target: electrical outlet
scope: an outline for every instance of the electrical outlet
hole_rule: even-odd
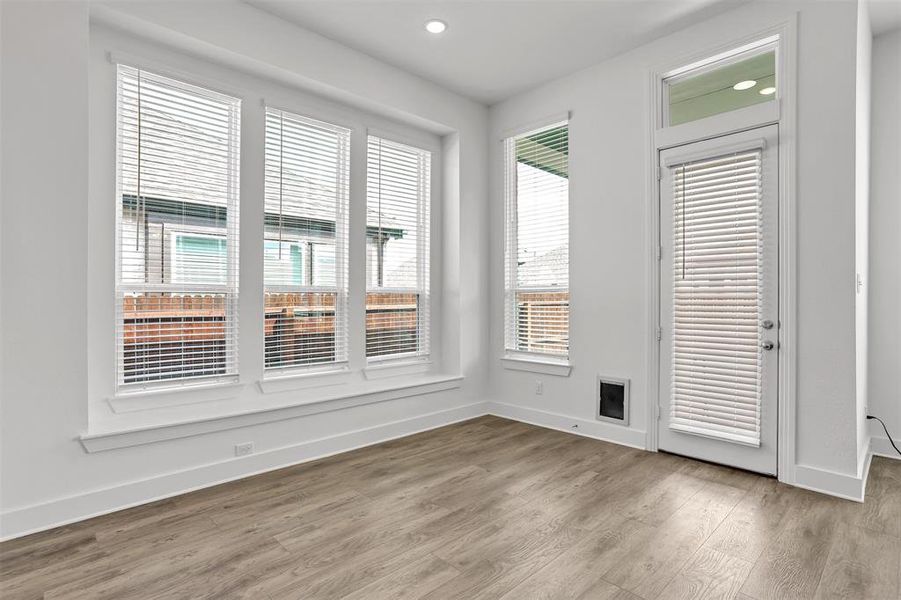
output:
[[[542,395],[543,393],[543,382],[540,380],[536,380],[535,385],[535,394],[538,395]]]
[[[254,451],[254,442],[246,442],[245,443],[235,444],[235,455],[236,457],[251,455]]]

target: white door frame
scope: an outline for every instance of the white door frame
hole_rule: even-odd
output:
[[[659,406],[660,270],[660,225],[659,152],[669,147],[739,132],[766,125],[778,124],[779,128],[779,290],[779,311],[781,326],[779,330],[778,389],[777,478],[792,485],[795,481],[796,368],[797,364],[796,338],[797,292],[797,219],[795,170],[796,158],[797,16],[788,19],[762,31],[757,31],[714,47],[695,52],[652,70],[649,83],[649,132],[646,170],[647,180],[648,245],[646,253],[649,296],[647,311],[647,399],[646,450],[658,451],[657,426]],[[774,36],[778,36],[777,63],[777,100],[671,127],[664,127],[662,120],[663,79],[675,70]]]

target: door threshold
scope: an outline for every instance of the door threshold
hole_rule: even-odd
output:
[[[774,479],[778,479],[777,475],[768,473],[755,471],[735,466],[695,457],[665,450],[658,449],[659,453],[673,456],[711,465],[713,466],[722,467],[758,476]]]

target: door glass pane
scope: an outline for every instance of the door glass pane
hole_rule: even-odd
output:
[[[672,388],[670,428],[759,446],[762,360],[758,326],[760,320],[763,240],[761,233],[761,151],[754,150],[677,165],[673,171],[673,323]]]
[[[751,56],[719,62],[666,80],[668,104],[668,126],[676,125],[776,99],[776,56],[774,48]]]

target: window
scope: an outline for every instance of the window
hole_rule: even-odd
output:
[[[264,281],[265,289],[265,368],[269,373],[313,366],[343,363],[347,361],[347,270],[350,130],[279,110],[266,108]]]
[[[172,261],[172,281],[176,283],[204,283],[225,284],[227,279],[227,247],[226,240],[224,236],[182,233],[176,233],[171,236],[173,244],[171,251]]]
[[[369,135],[367,157],[367,287],[366,310],[366,355],[371,361],[403,357],[426,357],[429,353],[429,264],[430,256],[429,221],[431,152]]]
[[[305,282],[305,254],[304,250],[307,244],[299,242],[288,242],[266,239],[264,243],[264,261],[267,279],[294,286],[303,286]]]
[[[205,378],[234,378],[238,368],[237,339],[238,253],[239,99],[120,64],[117,68],[117,223],[116,326],[117,380],[119,388],[142,387],[158,381],[161,385],[181,385]]]
[[[505,265],[505,348],[508,353],[532,353],[568,358],[569,344],[569,250],[568,123],[561,123],[534,132],[505,139]]]
[[[777,95],[775,42],[764,41],[758,43],[751,49],[733,51],[724,57],[715,57],[700,67],[690,67],[685,71],[666,78],[664,82],[666,95],[664,124],[673,126],[775,99]]]

